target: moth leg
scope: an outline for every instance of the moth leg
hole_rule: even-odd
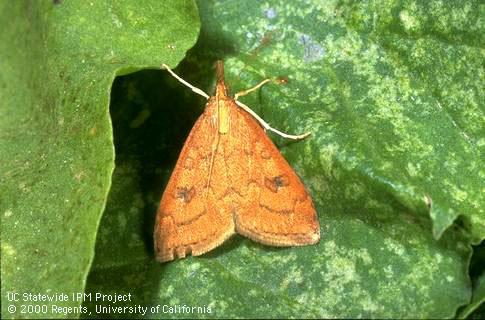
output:
[[[210,98],[209,95],[200,89],[192,85],[186,81],[184,80],[172,71],[166,64],[162,64],[162,68],[166,69],[170,74],[180,82],[191,89],[194,92],[208,99]]]

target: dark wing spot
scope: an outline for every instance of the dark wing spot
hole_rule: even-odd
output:
[[[267,178],[265,180],[265,186],[272,191],[276,193],[280,188],[285,187],[289,185],[289,179],[287,175],[283,174],[275,177],[271,179]]]
[[[176,191],[176,198],[181,199],[183,202],[188,203],[190,202],[195,195],[195,191],[194,187],[190,188],[190,189],[186,187],[178,187]]]
[[[279,188],[280,187],[288,186],[289,184],[289,179],[287,175],[283,174],[283,175],[278,176],[273,179],[274,184]]]

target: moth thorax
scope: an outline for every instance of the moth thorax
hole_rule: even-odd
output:
[[[230,122],[229,115],[229,109],[227,105],[225,104],[228,103],[224,100],[219,100],[218,103],[218,112],[219,126],[219,130],[218,130],[220,134],[224,134],[228,133],[229,129]]]

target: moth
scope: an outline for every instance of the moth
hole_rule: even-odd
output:
[[[274,246],[303,246],[317,243],[320,238],[320,228],[316,212],[311,198],[301,181],[264,131],[269,129],[289,138],[302,138],[307,135],[295,136],[287,135],[272,128],[236,98],[255,90],[268,81],[268,79],[253,88],[230,97],[224,81],[223,61],[218,61],[216,65],[217,82],[215,95],[210,97],[201,90],[190,85],[179,77],[167,66],[163,65],[171,74],[194,91],[208,99],[205,109],[194,125],[185,143],[161,200],[156,219],[154,234],[154,249],[157,260],[164,262],[190,255],[197,256],[205,253],[217,247],[230,237],[237,233],[264,244]]]

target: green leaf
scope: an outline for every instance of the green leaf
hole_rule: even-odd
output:
[[[146,68],[157,68],[163,62],[173,66],[183,58],[187,49],[194,45],[199,29],[199,20],[196,5],[191,1],[154,2],[150,1],[57,1],[3,1],[0,5],[0,20],[5,22],[0,33],[0,97],[2,101],[0,120],[1,187],[0,198],[2,229],[2,317],[30,318],[77,317],[79,310],[57,310],[55,306],[78,307],[80,303],[70,298],[66,302],[45,301],[45,311],[31,313],[21,308],[22,304],[40,304],[23,300],[23,293],[57,295],[83,292],[87,275],[94,255],[95,240],[99,222],[105,205],[114,167],[114,150],[110,117],[108,112],[110,87],[116,75]],[[7,300],[7,292],[20,294],[20,300],[14,303]],[[16,306],[16,312],[6,308],[11,305]]]
[[[485,262],[485,242],[483,242],[477,246],[473,246],[473,254],[471,258],[469,272],[472,282],[472,298],[469,304],[461,308],[458,312],[458,318],[465,319],[465,318],[472,319],[480,319],[484,317],[485,313],[485,268],[484,270]]]
[[[460,319],[464,319],[468,317],[476,310],[485,302],[485,273],[478,278],[476,283],[474,287],[473,294],[470,304],[469,304],[460,312],[459,317]],[[479,318],[481,317],[476,317]]]
[[[471,288],[468,270],[472,244],[484,238],[485,221],[480,193],[483,176],[483,135],[482,48],[483,27],[477,23],[480,10],[476,2],[459,3],[430,1],[420,4],[398,1],[370,2],[314,2],[296,3],[284,1],[199,1],[202,29],[198,43],[177,71],[191,83],[211,93],[214,77],[213,62],[222,57],[226,62],[226,80],[235,92],[245,89],[268,77],[287,79],[281,85],[271,84],[243,100],[275,127],[290,133],[313,132],[309,139],[294,143],[275,138],[285,155],[312,193],[321,222],[322,238],[319,245],[295,248],[271,248],[237,236],[208,254],[163,264],[154,261],[151,239],[154,219],[160,197],[184,140],[203,104],[202,100],[166,74],[146,72],[118,79],[114,87],[111,113],[113,118],[117,161],[112,188],[97,240],[96,257],[87,285],[88,293],[131,294],[129,302],[119,302],[115,306],[141,306],[148,309],[127,309],[116,315],[105,307],[113,305],[94,299],[85,302],[88,312],[85,316],[156,317],[375,317],[437,318],[453,317],[457,309],[470,301]]]

